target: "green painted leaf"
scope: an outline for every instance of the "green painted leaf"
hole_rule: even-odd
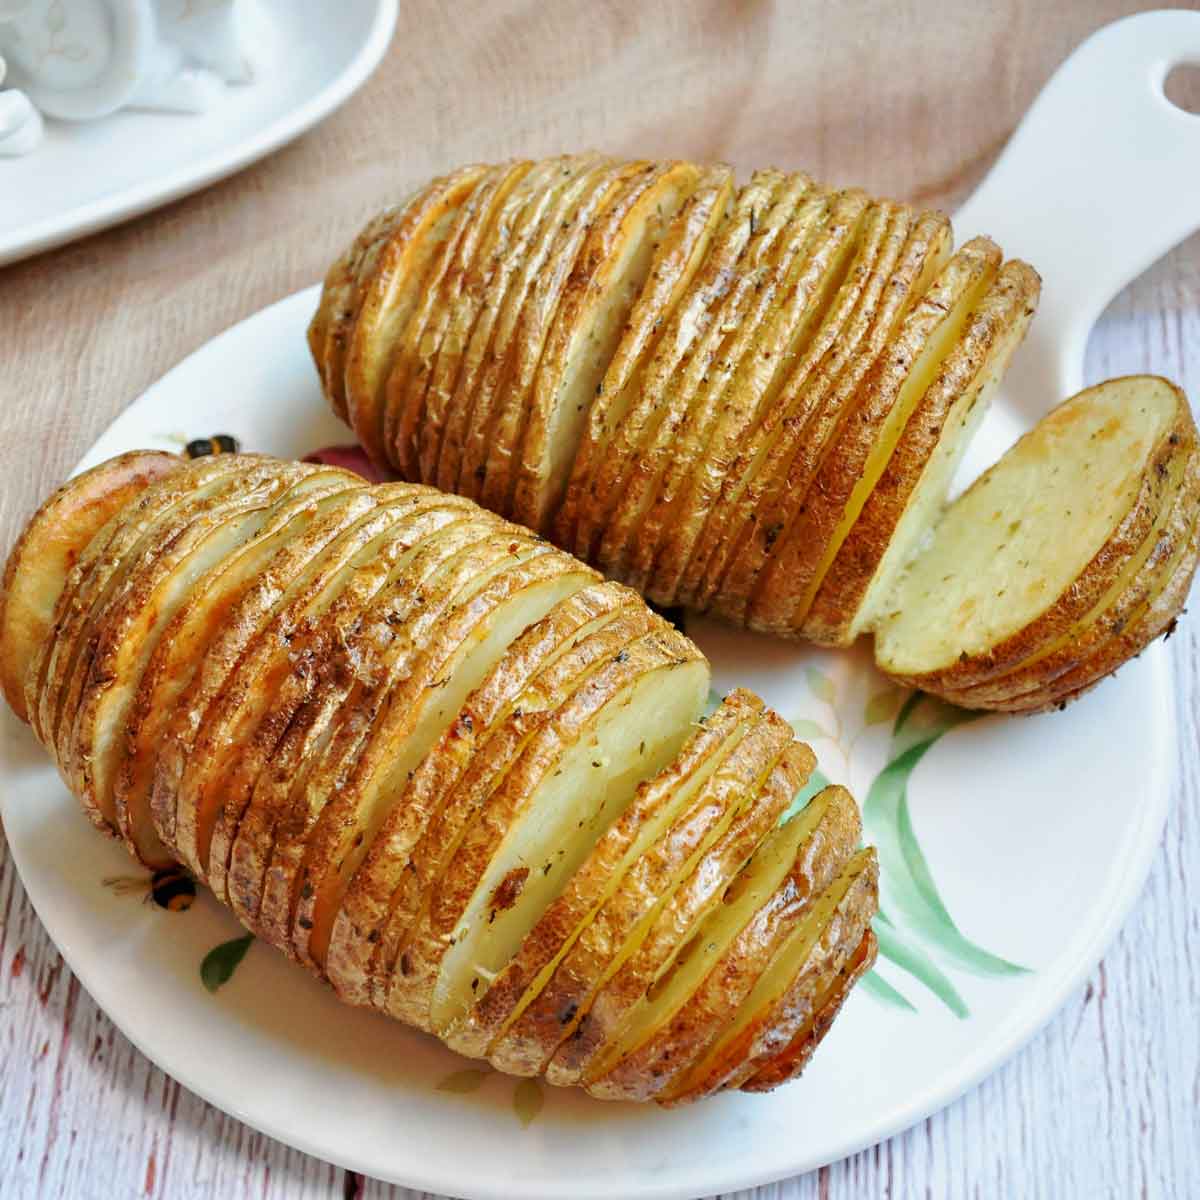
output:
[[[251,933],[222,943],[206,953],[200,967],[200,974],[203,984],[208,991],[214,993],[229,980],[244,957],[254,938]]]
[[[456,1094],[470,1094],[479,1089],[492,1072],[487,1069],[468,1068],[451,1073],[436,1084],[437,1090]]]
[[[61,33],[66,28],[66,15],[63,0],[54,0],[47,10],[45,21],[47,30],[53,34]]]
[[[866,973],[859,981],[858,985],[861,989],[889,1006],[913,1012],[918,1011],[915,1005],[874,970]]]
[[[792,728],[798,738],[805,739],[827,739],[831,736],[818,722],[807,719],[797,719],[790,722]]]
[[[828,704],[834,704],[836,697],[836,689],[832,678],[826,673],[815,667],[810,666],[805,669],[805,674],[808,685],[814,696]]]
[[[991,976],[1023,973],[1027,969],[993,954],[966,938],[957,927],[943,902],[913,829],[907,794],[908,781],[914,769],[945,730],[941,730],[910,746],[890,761],[873,782],[862,809],[866,838],[875,844],[879,856],[881,877],[888,902],[902,918],[905,928],[911,929],[961,966],[976,973]]]
[[[540,1113],[544,1105],[544,1093],[537,1079],[527,1079],[519,1080],[514,1089],[512,1099],[513,1110],[523,1127],[528,1127]]]
[[[829,779],[821,772],[819,768],[815,768],[805,786],[799,790],[791,803],[780,818],[779,825],[785,824],[806,807],[810,800],[830,783]]]
[[[970,1015],[968,1007],[950,979],[921,949],[911,943],[887,920],[877,920],[872,923],[879,945],[879,954],[907,972],[933,992],[958,1018],[965,1019]]]
[[[904,699],[904,692],[894,687],[889,687],[870,697],[866,703],[864,711],[864,722],[867,727],[885,723],[891,720],[899,711]]]

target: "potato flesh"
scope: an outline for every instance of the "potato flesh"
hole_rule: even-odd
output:
[[[644,823],[633,843],[582,920],[554,957],[548,961],[530,984],[500,1031],[498,1038],[502,1037],[537,998],[550,980],[555,970],[575,943],[582,930],[616,892],[633,863],[647,853],[688,807],[704,785],[745,734],[748,727],[745,723],[736,725],[715,749],[672,794],[670,799],[653,818]]]
[[[740,1036],[768,1008],[774,1006],[797,981],[810,956],[817,941],[860,876],[869,869],[871,850],[862,850],[848,863],[841,874],[812,905],[809,912],[780,948],[739,1009],[738,1017],[692,1067],[678,1077],[663,1098],[685,1093],[693,1083],[702,1080],[711,1067],[719,1062],[726,1048]]]
[[[888,670],[902,673],[932,671],[949,665],[963,655],[975,656],[1026,626],[1062,594],[1106,541],[1134,500],[1148,456],[1176,415],[1175,398],[1167,390],[1136,394],[1132,385],[1116,384],[1091,406],[1056,410],[950,507],[935,531],[930,545],[898,583],[877,631],[877,658]]]
[[[953,309],[937,326],[921,348],[876,437],[875,443],[848,498],[840,520],[827,542],[817,566],[796,604],[795,613],[799,621],[806,615],[820,584],[885,469],[910,415],[933,383],[943,362],[959,339],[972,309],[992,278],[992,272],[988,272],[971,288],[962,295]]]
[[[722,905],[712,912],[666,968],[640,1003],[629,1014],[622,1033],[595,1060],[585,1076],[589,1082],[601,1078],[627,1054],[655,1035],[690,997],[727,948],[784,880],[806,840],[813,834],[832,797],[818,794],[802,811],[770,837],[728,889]]]
[[[456,927],[435,990],[431,1012],[434,1029],[443,1029],[463,1014],[471,1000],[471,982],[477,977],[489,982],[516,952],[526,934],[580,866],[596,841],[632,800],[638,785],[661,770],[681,748],[691,724],[701,713],[708,690],[708,665],[691,661],[681,666],[667,666],[638,680],[620,701],[608,704],[590,734],[565,752],[555,773],[542,783],[526,805],[527,817],[511,826]],[[528,872],[516,901],[502,911],[492,910],[493,897],[504,880],[518,877],[523,870]],[[578,798],[594,794],[598,772],[604,791],[581,819]]]
[[[495,665],[509,645],[526,628],[543,617],[550,609],[590,582],[587,574],[567,574],[531,587],[499,608],[439,672],[439,681],[426,691],[421,711],[402,742],[394,748],[388,770],[379,787],[371,789],[355,815],[357,831],[365,836],[349,848],[319,888],[311,940],[313,957],[323,963],[338,903],[355,870],[364,858],[389,811],[389,804],[411,772],[415,770],[460,710],[464,701]]]
[[[554,399],[549,423],[544,494],[536,515],[535,527],[545,526],[546,515],[556,511],[565,493],[570,471],[581,441],[590,405],[615,353],[630,314],[647,281],[663,225],[672,218],[686,196],[678,185],[661,194],[655,220],[646,222],[640,237],[629,237],[613,267],[608,292],[596,306],[590,322],[578,331],[569,352],[558,395]]]

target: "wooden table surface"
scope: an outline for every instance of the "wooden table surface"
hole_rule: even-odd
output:
[[[1143,6],[1104,0],[951,4],[941,1],[651,4],[638,0],[558,6],[504,0],[473,6],[406,0],[394,44],[376,76],[339,113],[305,138],[231,180],[121,227],[0,272],[0,545],[131,399],[180,358],[255,309],[313,281],[362,220],[413,183],[459,161],[587,147],[805,167],[825,178],[952,208],[979,178],[1052,69],[1092,29]],[[1200,1195],[1200,620],[1190,619],[1171,642],[1181,734],[1171,817],[1144,893],[1105,959],[1043,1033],[981,1087],[915,1128],[851,1159],[746,1197],[1192,1197]],[[414,1197],[292,1151],[202,1103],[149,1064],[113,1027],[66,970],[30,908],[4,847],[0,844],[0,1197]],[[1088,379],[1144,369],[1167,374],[1200,397],[1200,239],[1193,239],[1128,288],[1098,323],[1088,352]]]

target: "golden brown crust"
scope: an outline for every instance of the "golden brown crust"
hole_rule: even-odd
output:
[[[184,462],[176,456],[158,451],[135,451],[111,459],[67,481],[31,516],[8,556],[0,588],[0,687],[11,708],[23,722],[29,720],[25,705],[25,680],[38,648],[46,642],[66,578],[95,535],[153,481],[180,469]]]
[[[554,541],[569,550],[576,547],[576,527],[582,505],[590,491],[593,465],[603,460],[610,435],[618,419],[617,404],[633,377],[653,352],[659,335],[702,264],[717,227],[730,209],[734,193],[733,173],[727,166],[721,165],[705,169],[696,187],[675,217],[657,249],[650,276],[629,317],[624,333],[588,410],[583,436],[574,458],[566,493],[554,517]]]
[[[573,594],[518,637],[471,695],[406,786],[352,880],[334,922],[325,972],[341,997],[354,1004],[383,1004],[383,995],[373,995],[377,952],[389,914],[401,909],[396,923],[406,930],[420,901],[423,874],[434,875],[445,845],[454,840],[454,833],[442,832],[418,855],[417,845],[437,822],[455,787],[497,725],[504,720],[532,677],[566,652],[571,643],[596,631],[626,609],[641,604],[632,591],[614,583],[595,583]]]
[[[986,296],[979,303],[950,355],[908,420],[880,478],[827,570],[801,627],[804,636],[827,645],[848,645],[860,630],[864,607],[873,589],[885,594],[890,583],[878,576],[899,527],[941,442],[960,437],[959,449],[949,460],[954,464],[969,440],[961,431],[975,428],[1032,318],[1040,290],[1040,277],[1026,264],[1013,259],[1003,265]],[[951,482],[953,465],[944,468],[944,486]],[[892,573],[903,566],[896,561]]]
[[[601,985],[591,1000],[562,1031],[563,1040],[545,1068],[548,1080],[561,1085],[581,1082],[595,1066],[596,1060],[623,1028],[626,1017],[704,918],[719,902],[729,881],[735,877],[769,833],[812,771],[816,760],[807,746],[796,743],[790,726],[768,709],[765,721],[747,736],[759,738],[751,776],[738,776],[733,784],[746,798],[729,823],[698,857],[679,885],[653,913],[652,922],[630,956]],[[743,772],[751,763],[748,754],[738,760]]]
[[[812,440],[815,453],[808,454],[806,445],[793,460],[776,491],[778,509],[754,541],[762,545],[764,562],[750,589],[750,603],[746,613],[747,627],[760,631],[794,633],[789,624],[797,582],[793,551],[805,549],[801,537],[789,538],[789,531],[805,523],[809,499],[819,500],[825,473],[842,457],[844,441],[871,371],[914,305],[919,303],[941,266],[950,235],[948,221],[938,213],[927,213],[916,216],[869,324],[834,388],[835,399],[818,414]]]
[[[766,1093],[798,1077],[807,1065],[818,1046],[828,1032],[858,980],[873,967],[877,956],[878,944],[874,932],[868,928],[857,948],[843,966],[835,982],[821,1001],[811,1022],[804,1023],[786,1048],[759,1068],[754,1075],[740,1084],[740,1091]]]

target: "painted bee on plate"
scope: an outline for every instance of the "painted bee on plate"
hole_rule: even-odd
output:
[[[223,453],[238,453],[239,445],[236,438],[227,434],[218,434],[208,438],[194,439],[186,444],[184,453],[188,460]]]
[[[144,901],[173,912],[182,912],[190,908],[196,897],[196,884],[190,874],[181,866],[172,866],[155,870],[150,876],[117,876],[104,879],[103,884],[119,895],[143,893]]]

